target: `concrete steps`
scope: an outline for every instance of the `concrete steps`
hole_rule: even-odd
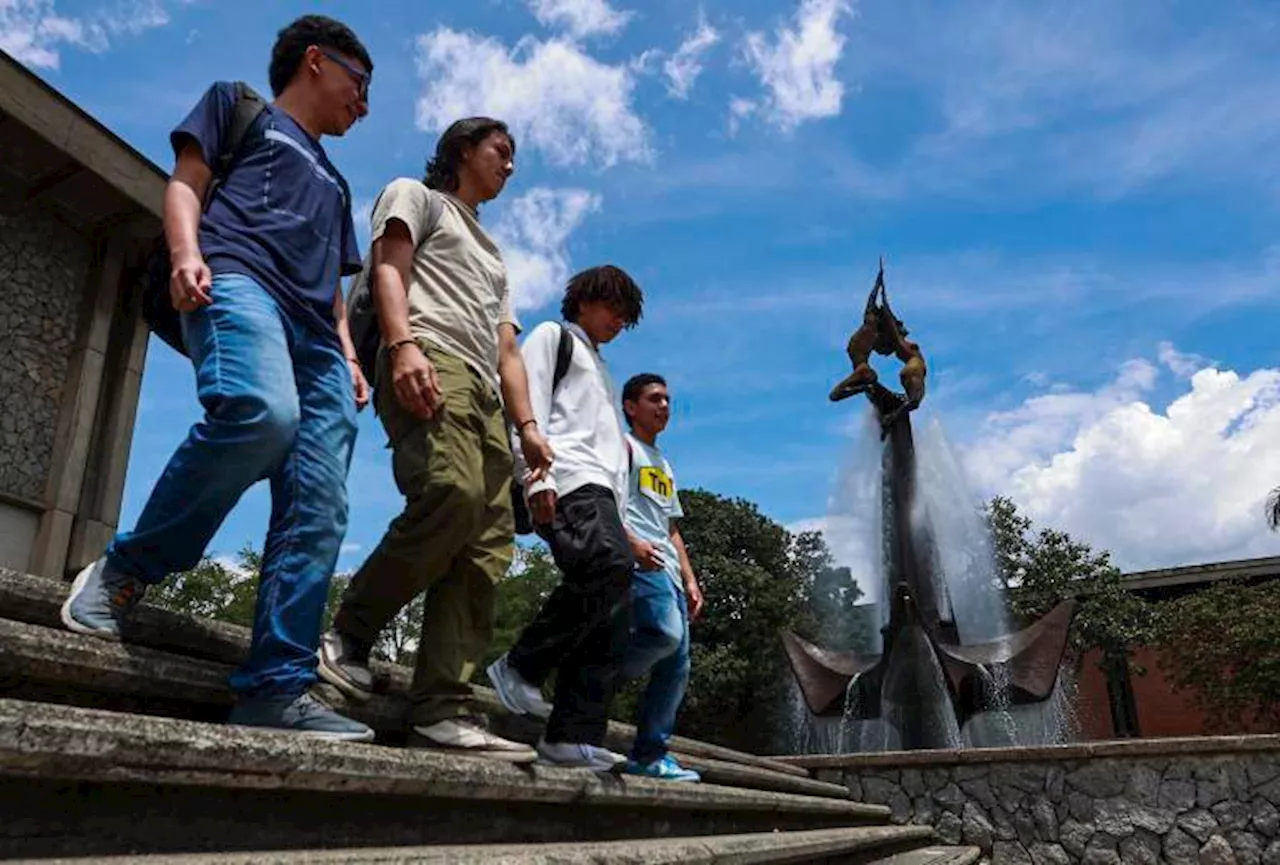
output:
[[[672,743],[681,761],[702,771],[708,784],[684,784],[505,763],[401,746],[408,670],[384,665],[378,669],[379,691],[369,703],[344,707],[379,730],[379,745],[340,743],[222,724],[232,700],[225,678],[247,649],[247,630],[214,622],[193,620],[144,606],[120,645],[66,632],[57,620],[65,585],[0,569],[0,803],[0,859],[38,858],[42,861],[247,862],[670,863],[844,862],[859,865],[972,865],[969,848],[934,847],[929,827],[889,825],[889,809],[851,801],[844,787],[815,780],[801,767],[683,738]],[[537,723],[505,714],[490,691],[481,689],[499,732],[531,742],[541,731]],[[619,751],[628,747],[635,729],[613,723],[608,740]]]
[[[58,621],[58,609],[65,596],[65,585],[0,570],[0,695],[210,721],[223,721],[232,701],[226,678],[247,649],[249,636],[245,628],[182,617],[144,605],[132,623],[125,643],[116,644],[67,632]],[[699,771],[713,783],[847,799],[847,788],[815,780],[803,768],[676,736],[672,748],[682,763]],[[384,741],[403,742],[405,697],[412,674],[407,668],[379,665],[379,691],[369,703],[346,701],[338,691],[322,684],[317,689],[328,702],[378,730]],[[495,732],[532,744],[542,732],[538,722],[509,715],[488,688],[478,690],[492,718]],[[608,740],[613,748],[626,752],[634,735],[634,727],[612,723]]]
[[[677,784],[627,776],[598,776],[590,772],[515,765],[430,751],[314,740],[288,733],[15,700],[0,700],[0,801],[5,801],[5,820],[0,822],[0,858],[179,851],[293,849],[471,843],[600,841],[863,826],[887,823],[888,808],[844,800],[704,784]]]
[[[712,865],[804,862],[816,859],[851,861],[858,856],[875,856],[888,845],[917,842],[928,837],[917,827],[857,827],[840,829],[668,839],[647,839],[593,844],[588,847],[579,844],[452,846],[290,851],[255,851],[247,853],[202,855],[167,855],[96,859],[101,865],[122,865],[127,862],[139,865],[303,865],[307,863],[364,863],[368,865],[401,865],[405,863],[451,863],[455,865],[658,865]],[[923,855],[909,861],[899,861],[899,855],[867,861],[898,865],[969,865],[977,859],[977,848],[932,848],[917,851]],[[61,863],[85,863],[84,859],[39,860],[46,865]]]

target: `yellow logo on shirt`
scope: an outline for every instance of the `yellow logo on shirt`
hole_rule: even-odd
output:
[[[638,485],[640,492],[661,504],[668,504],[674,495],[675,487],[673,480],[661,467],[651,466],[639,467]]]

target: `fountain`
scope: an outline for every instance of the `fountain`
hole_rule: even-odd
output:
[[[784,648],[807,710],[816,718],[839,718],[843,723],[875,721],[875,742],[861,741],[858,749],[956,748],[965,742],[962,732],[970,721],[993,717],[1010,728],[1002,744],[1021,744],[1010,720],[1013,707],[1050,703],[1061,693],[1059,675],[1075,604],[1067,600],[1024,629],[1014,631],[989,612],[1002,606],[990,603],[997,589],[989,584],[977,590],[987,594],[980,604],[966,603],[961,611],[973,620],[984,609],[983,626],[959,630],[949,584],[972,558],[938,543],[939,508],[923,508],[918,492],[919,467],[910,416],[924,398],[927,368],[919,344],[907,339],[908,331],[889,306],[882,263],[859,326],[847,345],[853,370],[829,395],[833,402],[864,393],[873,407],[882,443],[879,526],[888,612],[879,655],[826,650],[789,631],[782,634]],[[900,374],[903,394],[884,387],[869,363],[872,354],[893,355],[904,364]],[[969,536],[984,532],[982,525],[960,525]],[[948,515],[957,504],[943,495],[942,505]],[[979,745],[982,735],[970,735],[970,743]],[[974,587],[970,585],[964,600],[972,601]],[[955,525],[946,527],[949,538],[957,534]]]

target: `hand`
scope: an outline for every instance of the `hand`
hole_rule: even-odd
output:
[[[444,408],[442,392],[436,370],[416,343],[403,343],[392,354],[391,374],[393,389],[401,405],[412,414],[423,419],[430,420],[437,416]]]
[[[690,622],[694,622],[699,619],[703,611],[705,603],[704,597],[696,580],[691,579],[685,583],[686,597],[688,605]]]
[[[557,499],[557,495],[554,490],[546,489],[533,494],[529,499],[529,507],[532,519],[535,525],[550,526],[554,521]]]
[[[358,361],[354,358],[348,358],[347,361],[352,380],[357,410],[363,409],[369,403],[370,390],[368,382]]]
[[[197,253],[176,258],[171,261],[170,296],[173,307],[180,312],[191,312],[200,307],[211,303],[211,271],[201,256]]]
[[[637,563],[642,571],[656,571],[665,567],[665,562],[658,547],[646,540],[636,538],[631,541],[632,550]]]
[[[554,457],[553,449],[542,434],[535,423],[527,423],[520,428],[520,442],[522,454],[530,472],[526,483],[531,483],[544,479],[551,468]]]

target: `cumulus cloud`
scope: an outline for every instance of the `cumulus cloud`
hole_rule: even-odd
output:
[[[593,35],[607,35],[616,33],[623,29],[633,16],[633,12],[616,10],[605,0],[528,0],[528,6],[540,23],[547,27],[562,28],[575,38],[581,38]]]
[[[663,64],[663,72],[667,79],[667,88],[670,95],[678,99],[686,99],[703,70],[701,59],[704,53],[720,41],[720,35],[716,29],[707,22],[704,15],[700,14],[697,29],[685,39],[677,49]]]
[[[439,132],[459,117],[481,114],[502,118],[511,126],[521,148],[535,147],[555,166],[590,165],[607,168],[624,161],[643,162],[650,158],[649,130],[633,108],[634,72],[626,65],[612,66],[595,60],[571,40],[523,38],[511,49],[498,40],[441,27],[418,38],[417,67],[425,88],[417,103],[417,126],[424,131]]]
[[[790,24],[780,25],[771,36],[758,32],[748,33],[742,47],[743,55],[765,89],[765,95],[754,105],[767,120],[782,129],[789,130],[808,120],[836,116],[841,110],[845,86],[835,77],[835,66],[841,57],[846,39],[837,29],[840,19],[853,11],[848,0],[802,0]],[[745,104],[739,104],[734,110],[734,117],[746,117]]]
[[[492,232],[502,251],[513,293],[513,306],[518,310],[536,309],[561,293],[570,274],[569,256],[566,247],[569,236],[582,224],[586,216],[600,207],[600,196],[581,189],[554,189],[538,187],[504,204],[502,212]]]
[[[1164,343],[1159,350],[1160,367],[1144,359],[1126,363],[1111,382],[1096,390],[1053,393],[1028,399],[1018,409],[989,416],[980,441],[966,451],[965,466],[984,494],[1008,494],[1036,523],[1065,530],[1100,548],[1111,550],[1122,568],[1137,569],[1280,553],[1280,538],[1266,531],[1262,507],[1269,489],[1280,481],[1280,369],[1260,369],[1247,374],[1215,368]],[[1170,380],[1180,391],[1162,410],[1152,396]]]
[[[107,51],[116,36],[137,34],[169,23],[169,17],[163,5],[155,0],[128,0],[84,16],[66,16],[59,13],[53,0],[0,0],[0,48],[23,63],[36,68],[58,69],[60,62],[60,47],[72,47],[95,52]]]

